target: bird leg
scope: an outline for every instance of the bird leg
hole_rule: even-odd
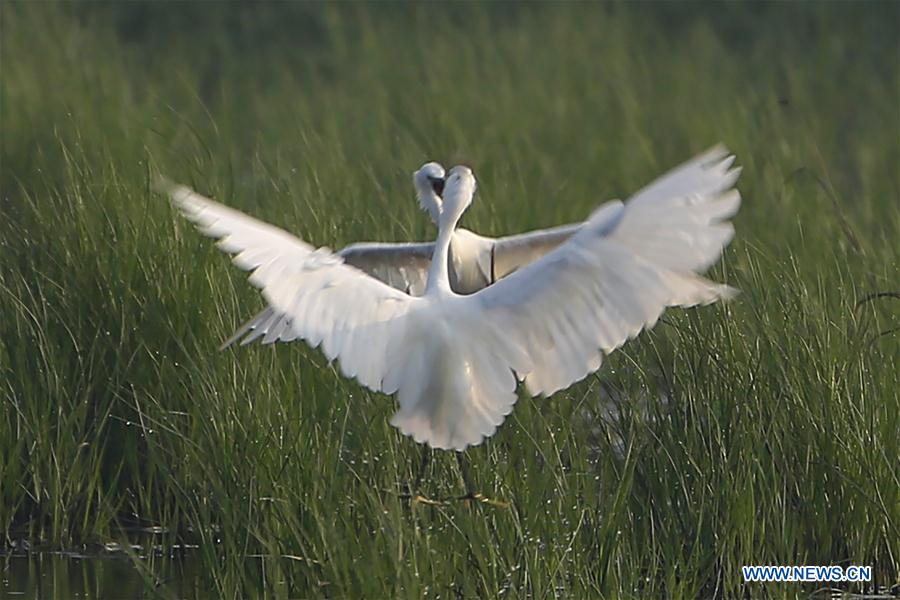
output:
[[[431,454],[431,449],[426,445],[423,446],[420,464],[416,477],[414,481],[413,489],[417,491],[423,478],[425,472],[430,462]]]
[[[415,504],[438,505],[442,502],[428,498],[419,493],[420,485],[428,466],[430,462],[432,450],[426,444],[423,448],[419,468],[412,487],[406,497],[410,499]]]
[[[423,446],[420,464],[412,486],[407,483],[407,492],[399,497],[410,501],[414,504],[422,504],[432,506],[446,505],[446,501],[432,499],[419,493],[420,485],[429,466],[433,450],[427,446]],[[509,504],[503,501],[491,499],[476,491],[470,475],[467,462],[463,452],[455,452],[458,464],[464,483],[466,491],[465,495],[450,499],[463,500],[468,506],[473,501],[501,508],[508,508]]]
[[[457,498],[464,501],[468,505],[471,501],[475,501],[497,507],[502,508],[508,508],[508,503],[501,501],[488,498],[479,492],[475,491],[475,487],[472,483],[467,464],[466,459],[463,452],[455,452],[456,456],[466,490],[466,495]]]

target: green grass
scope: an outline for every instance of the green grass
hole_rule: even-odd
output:
[[[900,180],[900,50],[895,3],[550,6],[378,5],[73,4],[4,2],[0,15],[0,531],[66,549],[120,538],[122,526],[162,525],[157,544],[197,543],[189,585],[179,584],[182,561],[148,552],[131,555],[152,594],[188,596],[359,597],[807,597],[823,585],[742,583],[741,564],[873,564],[879,587],[900,584]],[[388,425],[394,401],[342,379],[320,354],[300,344],[215,351],[220,341],[263,303],[239,271],[148,189],[156,171],[334,249],[352,241],[427,239],[434,232],[412,200],[410,173],[427,159],[472,164],[481,186],[463,225],[494,235],[581,219],[603,200],[624,196],[719,140],[730,146],[744,167],[736,239],[712,275],[744,291],[728,305],[667,313],[662,323],[609,357],[598,374],[549,399],[522,399],[495,437],[467,454],[482,489],[511,502],[511,509],[412,508],[394,496],[418,465],[419,448]],[[438,454],[425,487],[436,496],[463,489],[453,455]]]

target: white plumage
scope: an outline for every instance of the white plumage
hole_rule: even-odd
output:
[[[600,367],[602,357],[656,322],[666,307],[705,304],[733,294],[735,290],[697,276],[718,259],[734,232],[727,220],[737,212],[741,198],[733,186],[739,174],[725,148],[717,147],[657,180],[625,202],[604,203],[565,242],[501,280],[470,295],[458,295],[451,287],[448,259],[455,226],[475,194],[475,179],[468,167],[451,168],[437,214],[439,230],[423,296],[417,297],[398,290],[351,266],[326,249],[317,249],[283,231],[178,187],[169,191],[175,203],[205,234],[218,238],[220,247],[233,255],[236,265],[252,272],[250,279],[281,319],[278,339],[302,338],[340,364],[341,372],[374,391],[397,395],[399,409],[390,422],[404,433],[435,448],[462,450],[493,434],[515,404],[518,379],[530,395],[549,395],[574,383]]]

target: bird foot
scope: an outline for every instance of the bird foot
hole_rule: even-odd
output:
[[[445,504],[445,501],[433,499],[418,493],[407,492],[398,494],[394,492],[392,492],[399,500],[409,501],[411,505],[415,505],[440,506]]]
[[[420,504],[430,506],[440,506],[445,503],[441,501],[432,499],[418,494],[411,498],[411,503],[414,505]]]
[[[498,508],[509,508],[509,503],[505,502],[505,501],[489,498],[478,492],[471,492],[456,499],[463,501],[468,507],[473,502],[484,504]]]

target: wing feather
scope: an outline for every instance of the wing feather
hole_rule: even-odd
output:
[[[434,243],[356,243],[348,246],[336,253],[346,264],[358,269],[394,288],[414,296],[421,296],[424,291]],[[276,311],[272,306],[268,306],[239,328],[220,348],[226,348],[239,340],[242,346],[262,338],[262,343],[267,344],[279,341],[291,341],[297,338],[292,333],[290,315]],[[245,257],[253,257],[250,253]]]
[[[160,179],[159,186],[190,220],[196,220],[212,204],[225,221],[220,222],[198,223],[200,230],[208,236],[219,238],[218,246],[224,251],[233,254],[233,262],[242,269],[255,271],[250,281],[259,287],[261,281],[274,280],[291,270],[288,260],[270,261],[266,259],[298,242],[319,259],[333,254],[327,249],[316,250],[281,229],[249,217],[240,212],[217,203],[183,186]],[[353,243],[336,253],[345,263],[396,289],[414,296],[421,296],[424,292],[434,244],[428,243]],[[292,341],[297,338],[291,312],[284,312],[271,304],[242,325],[219,349],[227,348],[238,341],[243,346],[260,339],[265,345],[279,341]],[[250,224],[237,232],[228,229],[226,222],[243,219]],[[268,238],[268,246],[248,245],[248,235],[255,239]],[[324,334],[318,331],[312,331],[316,346],[322,342]],[[306,309],[305,297],[298,299],[294,311]]]
[[[525,233],[498,238],[494,243],[493,248],[490,281],[494,282],[510,274],[523,266],[533,262],[569,239],[582,226],[582,222],[556,227],[532,231]]]
[[[534,368],[525,374],[526,389],[533,395],[548,395],[579,380],[601,366],[602,358],[645,329],[653,326],[667,307],[705,304],[734,295],[734,289],[704,279],[698,275],[716,261],[733,236],[733,227],[726,220],[735,214],[740,204],[740,194],[732,188],[741,170],[732,168],[733,159],[723,147],[717,147],[665,175],[633,196],[626,204],[615,202],[604,204],[566,241],[542,257],[470,297],[482,310],[482,318],[500,324],[501,329],[529,358]]]
[[[176,206],[204,233],[219,239],[218,246],[234,256],[233,260],[240,268],[251,271],[250,282],[259,288],[270,306],[240,331],[251,331],[244,343],[262,336],[265,343],[288,337],[300,337],[314,347],[320,346],[329,360],[338,359],[342,372],[378,392],[389,366],[403,360],[386,355],[388,338],[403,337],[405,316],[416,299],[345,263],[342,257],[325,248],[317,249],[289,233],[208,199],[183,186],[169,185],[166,190]]]

